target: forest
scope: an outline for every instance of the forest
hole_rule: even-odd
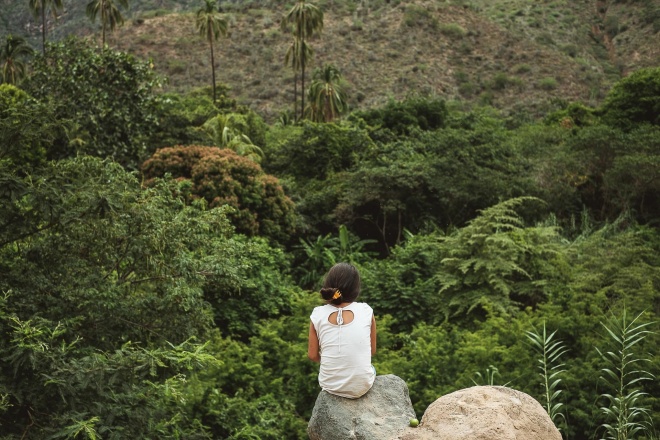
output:
[[[34,51],[22,38],[7,36],[0,55],[3,65],[0,94],[0,439],[303,439],[318,391],[318,366],[306,358],[310,310],[322,303],[318,291],[325,271],[338,261],[356,264],[363,278],[360,299],[373,307],[378,327],[378,350],[372,361],[379,374],[395,374],[406,381],[418,419],[430,403],[444,394],[475,385],[503,385],[528,393],[539,401],[566,439],[660,439],[660,332],[660,67],[640,68],[617,81],[597,106],[566,100],[538,119],[421,92],[377,106],[348,108],[339,71],[331,65],[306,73],[306,33],[293,14],[282,20],[295,36],[286,63],[300,74],[295,108],[270,121],[234,98],[226,85],[209,77],[210,87],[165,92],[151,61],[78,36],[47,42]],[[228,30],[213,1],[207,0],[197,14],[198,31],[210,48]]]

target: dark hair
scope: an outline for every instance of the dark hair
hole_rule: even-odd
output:
[[[346,263],[337,263],[329,270],[324,279],[323,286],[320,291],[322,298],[332,304],[338,305],[344,302],[354,302],[359,295],[361,284],[358,270],[353,265]],[[332,298],[338,290],[342,295],[335,299]]]

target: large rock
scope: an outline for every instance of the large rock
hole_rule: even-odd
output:
[[[406,383],[399,377],[392,375],[376,376],[374,384],[369,392],[358,399],[348,399],[340,397],[321,391],[317,398],[307,431],[311,440],[347,440],[351,439],[370,440],[386,440],[394,437],[409,424],[410,419],[415,417]]]
[[[561,435],[539,402],[523,392],[500,386],[478,386],[461,390],[441,397],[431,404],[426,410],[418,428],[409,428],[393,438],[401,440],[562,440]]]

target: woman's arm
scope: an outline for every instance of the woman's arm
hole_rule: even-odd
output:
[[[310,325],[308,341],[308,358],[315,362],[320,362],[320,358],[319,341],[313,323],[310,322]]]
[[[372,314],[371,331],[371,335],[370,333],[371,341],[371,355],[374,356],[376,352],[377,340],[377,335],[375,318]]]

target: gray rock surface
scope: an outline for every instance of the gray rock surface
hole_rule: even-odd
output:
[[[348,440],[352,439],[369,440],[386,440],[394,437],[409,425],[410,419],[415,417],[406,383],[400,378],[394,375],[384,375],[376,377],[374,384],[369,392],[358,399],[348,399],[336,396],[323,391],[318,395],[308,427],[307,432],[311,440]]]
[[[494,386],[477,386],[457,391],[441,397],[431,404],[426,410],[418,428],[409,428],[389,439],[396,440],[543,440],[562,440],[561,435],[539,402],[525,393],[504,387]]]

